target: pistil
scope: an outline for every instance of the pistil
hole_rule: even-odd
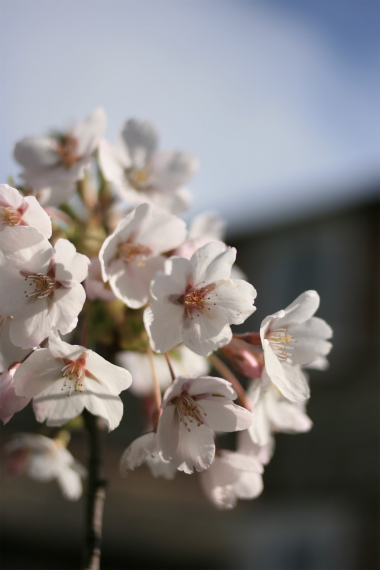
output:
[[[46,298],[55,290],[56,286],[56,281],[50,276],[39,273],[35,274],[31,274],[25,277],[25,282],[32,288],[24,291],[27,298],[33,297],[40,298]]]
[[[0,206],[0,231],[4,231],[5,227],[11,226],[12,227],[20,224],[21,219],[21,215],[18,211],[11,207]]]
[[[293,336],[289,335],[287,329],[280,328],[276,330],[269,333],[266,337],[269,342],[271,347],[279,359],[283,361],[287,361],[291,357],[295,355],[289,351],[296,348],[288,343],[297,343]]]

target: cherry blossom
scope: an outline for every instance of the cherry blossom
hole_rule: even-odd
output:
[[[205,494],[214,505],[220,509],[230,509],[235,507],[238,499],[252,499],[258,496],[262,492],[263,488],[262,474],[263,468],[260,462],[253,457],[242,453],[223,450],[219,450],[216,455],[212,464],[206,471],[202,472],[200,479]]]
[[[180,470],[190,474],[193,470],[202,471],[210,467],[215,455],[215,445],[212,430],[228,432],[237,431],[248,428],[252,424],[253,418],[251,412],[233,403],[237,396],[230,383],[223,379],[206,376],[194,378],[184,377],[177,377],[165,393],[162,402],[163,411],[158,422],[157,433],[158,448],[166,460],[172,460],[173,464]]]
[[[7,228],[12,228],[16,226],[32,226],[41,232],[46,238],[50,238],[52,234],[52,227],[50,219],[48,215],[38,202],[34,196],[29,196],[23,197],[18,190],[6,184],[0,184],[0,232]]]
[[[165,258],[161,254],[173,249],[183,242],[186,236],[186,226],[184,221],[177,217],[169,214],[155,214],[150,204],[140,204],[119,223],[113,234],[106,239],[99,253],[99,258],[101,262],[104,282],[108,280],[115,295],[125,302],[127,306],[135,309],[144,306],[149,298],[149,289],[150,283],[155,273],[164,267]]]
[[[74,501],[79,499],[82,494],[82,480],[86,475],[86,470],[72,455],[66,448],[69,437],[68,432],[61,432],[57,438],[52,439],[36,434],[18,434],[4,447],[8,454],[7,463],[7,475],[18,475],[24,472],[33,479],[42,482],[56,480],[65,498]]]
[[[60,426],[64,424],[70,419],[79,415],[85,408],[93,414],[102,417],[105,421],[110,431],[116,428],[120,423],[123,413],[123,404],[118,394],[129,387],[132,381],[130,373],[126,370],[110,363],[94,352],[79,345],[70,345],[53,335],[49,340],[49,348],[36,350],[17,370],[14,379],[16,395],[33,398],[33,406],[38,422],[47,421],[47,425],[54,426]]]
[[[0,277],[2,284],[0,295],[0,314],[4,316],[13,316],[10,326],[10,338],[13,343],[24,348],[36,346],[49,336],[53,329],[58,330],[63,334],[70,332],[76,326],[79,314],[85,301],[85,291],[80,283],[86,278],[89,261],[87,257],[76,252],[74,245],[65,239],[59,239],[53,248],[46,238],[32,227],[15,227],[12,232],[0,232],[0,247],[7,262],[6,266],[0,263]]]
[[[25,408],[30,401],[30,398],[17,396],[15,393],[13,379],[14,374],[19,364],[5,371],[0,376],[0,418],[5,425],[15,414]]]
[[[117,354],[116,360],[118,364],[124,367],[132,373],[133,381],[130,391],[139,396],[146,396],[153,393],[154,388],[151,365],[147,354],[131,351],[125,351]],[[207,374],[210,368],[210,364],[206,358],[196,354],[183,345],[180,345],[169,352],[170,360],[175,376],[195,376]],[[155,371],[161,390],[166,390],[170,385],[172,380],[165,356],[161,354],[153,353],[153,362]]]
[[[144,311],[144,322],[153,350],[160,352],[166,352],[182,341],[189,348],[198,354],[205,355],[230,342],[232,335],[230,324],[240,324],[256,310],[254,303],[256,292],[252,285],[242,280],[230,279],[231,268],[236,256],[236,249],[227,247],[222,242],[211,242],[196,251],[190,260],[177,257],[170,258],[165,263],[165,270],[156,274],[151,286],[152,305]]]
[[[312,422],[305,412],[305,402],[292,402],[283,397],[274,384],[269,384],[269,387],[261,393],[254,406],[254,418],[252,426],[248,430],[253,442],[262,445],[266,445],[270,441],[272,434],[277,432],[292,433],[308,432],[312,426]],[[248,390],[248,396],[254,398],[255,387],[256,381],[251,386],[253,388]]]
[[[187,209],[190,204],[190,193],[183,187],[197,170],[198,163],[195,157],[188,153],[172,151],[158,151],[158,135],[154,126],[148,122],[131,119],[125,125],[118,144],[115,148],[106,141],[102,141],[99,150],[99,159],[106,178],[115,185],[123,199],[132,204],[148,202],[158,209],[175,213],[179,213]]]
[[[27,137],[16,143],[14,150],[14,156],[24,169],[20,176],[33,188],[65,187],[82,178],[85,169],[89,167],[93,158],[93,154],[98,145],[104,133],[106,124],[106,117],[103,108],[98,108],[86,119],[65,133],[57,133],[50,136],[36,137]]]
[[[305,366],[328,354],[332,345],[328,340],[332,335],[332,329],[324,320],[313,316],[319,306],[320,299],[317,292],[311,290],[303,293],[285,309],[266,317],[261,324],[260,333],[264,355],[266,371],[271,380],[285,397],[292,401],[303,401],[309,397],[309,389],[307,380],[300,367]]]
[[[138,438],[132,442],[124,452],[120,461],[120,470],[122,475],[126,477],[128,470],[133,470],[144,463],[148,466],[153,476],[157,477],[161,476],[167,479],[173,479],[177,470],[175,465],[171,462],[164,459],[157,446],[157,438],[156,433],[150,432]]]

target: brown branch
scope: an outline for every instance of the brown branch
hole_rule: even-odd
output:
[[[83,568],[86,570],[99,570],[100,566],[102,533],[102,525],[106,488],[107,481],[103,478],[101,461],[102,441],[104,435],[104,431],[101,418],[95,416],[86,410],[84,410],[83,415],[89,438],[88,488],[87,492],[86,511],[86,529],[84,551],[84,563]]]

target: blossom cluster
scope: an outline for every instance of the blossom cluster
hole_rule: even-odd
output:
[[[326,367],[332,333],[326,322],[314,315],[320,303],[316,291],[305,291],[286,308],[265,318],[258,332],[236,334],[230,326],[242,324],[255,310],[256,291],[235,265],[236,249],[224,244],[224,222],[212,213],[196,217],[189,228],[180,216],[191,204],[191,194],[186,185],[197,170],[197,159],[189,153],[159,149],[158,133],[151,123],[133,119],[126,121],[116,146],[103,139],[106,123],[105,112],[99,108],[91,116],[66,132],[55,132],[49,136],[24,138],[15,145],[14,157],[22,167],[20,184],[0,184],[0,367],[0,419],[6,423],[31,402],[37,420],[55,428],[67,425],[85,410],[102,418],[109,431],[118,427],[124,413],[120,393],[129,388],[147,403],[146,432],[128,446],[119,461],[122,474],[145,463],[155,475],[172,479],[177,471],[201,473],[200,480],[207,497],[219,508],[233,508],[238,500],[257,497],[263,489],[262,473],[274,452],[274,432],[306,432],[313,426],[305,411],[310,392],[305,367]],[[21,465],[31,476],[45,481],[56,477],[66,497],[79,498],[84,473],[59,439],[23,434],[7,445],[13,463],[22,456]],[[238,432],[236,450],[222,449],[219,432]]]

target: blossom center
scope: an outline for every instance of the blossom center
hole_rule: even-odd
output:
[[[153,253],[149,247],[142,244],[136,243],[125,242],[118,246],[118,252],[120,257],[125,263],[129,263],[137,261],[137,265],[145,265],[144,260]]]
[[[198,316],[200,315],[199,311],[203,311],[206,307],[209,311],[211,307],[207,307],[207,301],[210,301],[210,297],[206,296],[215,288],[215,284],[211,284],[204,287],[195,287],[191,284],[188,284],[184,294],[180,296],[177,300],[180,304],[184,305],[185,315],[186,319],[187,317],[193,318],[193,312]]]
[[[272,349],[275,353],[278,358],[283,361],[288,361],[294,354],[289,351],[296,348],[289,343],[295,343],[297,342],[293,336],[288,334],[287,329],[281,328],[271,332],[265,336]]]
[[[55,290],[56,286],[56,280],[49,276],[39,273],[35,274],[31,274],[25,277],[25,282],[29,285],[30,289],[25,290],[24,292],[27,298],[31,297],[42,298],[46,298]]]
[[[208,416],[195,401],[187,392],[183,392],[179,397],[174,400],[179,418],[179,421],[183,423],[188,432],[191,432],[191,427],[199,427],[204,424],[203,416]],[[189,424],[195,424],[191,426]]]
[[[66,168],[69,168],[75,164],[80,158],[78,155],[78,143],[77,139],[71,136],[64,136],[61,137],[56,149],[61,161]]]
[[[7,226],[11,226],[12,227],[20,224],[21,216],[19,212],[13,208],[8,206],[9,207],[0,206],[0,232]]]
[[[68,379],[71,383],[70,388],[68,395],[70,396],[73,390],[81,392],[83,387],[83,381],[85,377],[86,371],[86,353],[84,352],[77,360],[73,361],[69,359],[64,359],[64,363],[68,363],[62,368],[61,373],[65,380],[62,389],[63,391],[66,386],[66,382]]]
[[[140,169],[132,167],[126,170],[126,174],[129,184],[137,191],[142,191],[147,190],[151,183],[151,172],[148,166]]]

